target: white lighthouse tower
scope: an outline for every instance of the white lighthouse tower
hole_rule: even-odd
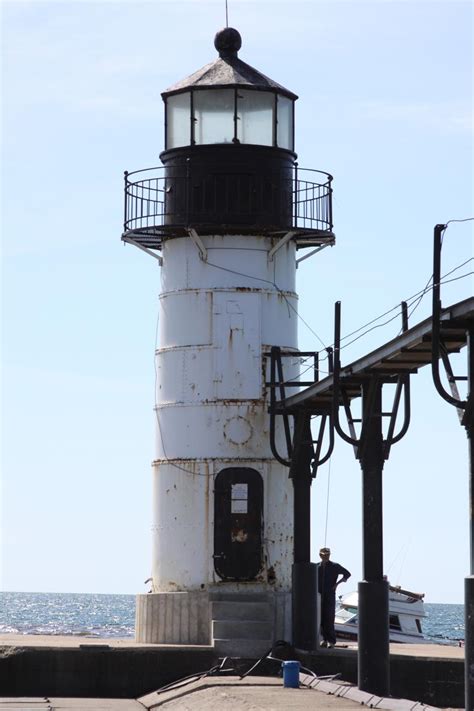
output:
[[[137,597],[136,638],[140,642],[183,644],[213,644],[224,653],[251,653],[268,647],[274,639],[291,639],[291,575],[293,560],[293,491],[287,467],[275,460],[270,446],[268,404],[269,353],[277,345],[285,357],[285,379],[298,375],[296,267],[298,249],[332,242],[330,175],[312,171],[303,178],[294,151],[294,94],[237,58],[242,41],[237,31],[229,27],[216,34],[217,59],[163,93],[165,108],[165,149],[160,156],[163,167],[127,174],[124,239],[160,258],[161,286],[159,301],[159,347],[156,352],[156,452],[153,464],[153,531],[152,592]],[[277,428],[276,445],[284,451],[285,434]]]

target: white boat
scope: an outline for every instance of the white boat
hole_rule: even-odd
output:
[[[423,602],[424,594],[415,593],[405,590],[400,587],[389,586],[389,636],[390,642],[407,643],[426,643],[423,633],[421,621],[426,615]],[[336,610],[335,619],[335,627],[336,635],[339,640],[357,641],[358,629],[358,592],[353,592],[344,596],[340,596]]]

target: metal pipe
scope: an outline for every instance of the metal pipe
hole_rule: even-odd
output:
[[[411,416],[410,379],[410,373],[400,376],[397,385],[397,389],[391,416],[390,420],[390,424],[385,446],[385,458],[388,459],[391,446],[401,440],[407,432],[410,424]],[[398,411],[400,395],[403,388],[404,398],[404,421],[400,432],[395,436],[393,435]],[[402,331],[405,332],[408,330],[408,309],[407,302],[402,301],[401,305],[402,323]]]
[[[392,438],[392,439],[388,441],[388,446],[389,448],[394,444],[398,443],[405,435],[408,431],[411,419],[411,408],[410,385],[410,377],[408,373],[405,377],[405,381],[403,389],[404,393],[404,422],[401,429],[399,433]],[[386,457],[388,459],[388,452]]]
[[[340,342],[341,320],[341,301],[335,302],[335,321],[334,340],[333,363],[333,423],[337,432],[342,439],[353,446],[358,445],[353,437],[349,437],[343,430],[340,424],[339,413],[339,407],[341,394],[340,383]]]
[[[332,455],[334,447],[335,440],[334,433],[334,428],[332,420],[332,415],[330,412],[328,415],[324,415],[324,417],[329,417],[329,442],[328,449],[325,455],[321,459],[317,453],[313,462],[313,477],[316,477],[317,468],[321,466],[327,462]],[[321,439],[323,435],[321,432]]]
[[[284,402],[286,395],[284,385],[284,379],[282,362],[279,349],[278,351],[276,361],[278,376],[280,396],[280,400]],[[287,448],[288,453],[291,458],[292,452],[291,435],[288,418],[285,414],[283,420],[285,436]]]
[[[474,499],[474,404],[472,390],[472,386],[474,382],[474,355],[473,351],[474,331],[471,325],[467,332],[468,360],[468,392],[466,401],[462,401],[457,397],[449,394],[442,385],[439,372],[439,363],[442,345],[440,337],[441,325],[440,321],[442,308],[440,294],[442,233],[446,229],[446,225],[437,224],[434,229],[433,262],[432,338],[432,375],[434,384],[438,393],[445,401],[454,406],[459,410],[464,410],[462,422],[466,429],[469,446],[469,525],[470,547],[470,576],[465,579],[465,708],[470,711],[474,708],[474,552],[474,519],[473,515]],[[454,378],[447,357],[444,357],[448,377],[455,386]]]
[[[360,459],[363,478],[363,575],[365,580],[381,580],[383,576],[383,552],[382,497],[382,475],[384,463],[384,455],[381,412],[382,408],[382,385],[372,380],[363,385],[362,392],[363,427]]]
[[[334,365],[333,350],[330,346],[326,349],[328,356],[328,370],[329,374],[332,374],[334,370]]]
[[[474,330],[471,326],[467,333],[468,361],[468,396],[462,424],[465,426],[468,439],[469,459],[469,527],[470,549],[470,576],[465,578],[464,595],[465,621],[465,709],[474,709],[474,400],[472,387],[474,383]]]
[[[384,696],[390,694],[388,600],[388,584],[383,575],[383,513],[382,476],[384,461],[384,452],[382,426],[382,384],[374,379],[363,385],[362,408],[363,431],[360,457],[363,479],[363,575],[364,579],[359,585],[358,677],[358,685],[361,690]]]
[[[328,416],[324,413],[321,417],[316,446],[315,457],[315,461],[313,464],[313,476],[315,473],[315,469],[314,464],[316,464],[316,467],[320,465],[320,457],[326,422]]]
[[[311,533],[310,512],[310,490],[312,481],[311,462],[313,453],[311,439],[310,415],[305,413],[298,413],[295,417],[295,426],[292,462],[289,475],[293,482],[294,494],[294,563],[310,563],[310,537]]]
[[[399,407],[402,391],[406,382],[406,376],[399,376],[397,380],[395,396],[394,397],[387,435],[385,446],[385,458],[388,458],[389,453],[393,438]]]
[[[275,410],[276,400],[276,395],[275,391],[276,387],[275,375],[276,365],[276,361],[280,356],[280,348],[276,346],[271,347],[270,360],[270,405],[269,409],[270,419],[269,427],[270,447],[273,455],[278,462],[285,466],[289,467],[291,462],[281,457],[277,450],[275,432],[275,420],[276,414]],[[287,415],[283,413],[283,417],[287,420]]]
[[[311,651],[316,649],[317,645],[319,624],[317,606],[317,567],[315,563],[308,562],[304,563],[294,563],[292,569],[292,641],[295,648]]]
[[[311,481],[310,477],[299,476],[294,478],[293,482],[294,492],[294,559],[295,563],[306,563],[310,562],[310,495]]]
[[[314,358],[313,362],[314,364],[313,368],[314,378],[314,382],[318,382],[319,380],[319,352],[315,352],[314,354]]]
[[[440,332],[441,328],[440,323],[441,310],[442,308],[440,294],[441,264],[441,248],[442,244],[441,240],[443,231],[446,229],[446,225],[436,224],[434,230],[433,267],[432,330],[432,376],[435,387],[441,397],[450,404],[459,407],[466,406],[446,392],[441,382],[439,370],[440,346]]]
[[[468,396],[466,409],[464,415],[463,423],[466,429],[469,445],[469,518],[470,540],[470,574],[474,576],[474,394],[473,390],[474,380],[474,326],[467,331],[468,365]],[[474,655],[472,659],[474,664]]]
[[[466,709],[474,709],[474,515],[473,511],[474,507],[474,407],[472,386],[474,382],[474,329],[470,328],[468,332],[467,344],[468,348],[468,400],[463,423],[466,428],[469,450],[469,525],[470,547],[470,576],[465,578],[465,701]]]
[[[316,565],[310,562],[311,506],[310,490],[312,481],[311,462],[313,455],[310,414],[302,412],[296,415],[295,422],[292,463],[290,470],[290,477],[293,483],[294,493],[294,561],[292,569],[292,619],[293,643],[295,647],[307,650],[314,650],[317,645],[317,586]]]
[[[389,619],[388,596],[388,581],[382,579],[375,581],[360,581],[358,587],[358,603],[359,619],[358,642],[358,686],[360,690],[366,691],[382,697],[389,696],[390,690],[389,655]],[[372,617],[372,624],[368,623]]]
[[[470,327],[467,334],[468,360],[468,398],[463,420],[468,439],[469,457],[469,525],[470,547],[470,576],[465,577],[465,709],[474,709],[474,399],[473,395],[474,373],[474,328]]]

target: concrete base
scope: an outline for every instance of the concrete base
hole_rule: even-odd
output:
[[[245,656],[252,652],[252,639],[255,643],[255,652],[266,649],[277,640],[291,641],[291,593],[268,590],[254,590],[237,591],[223,587],[205,591],[197,591],[141,594],[136,597],[136,642],[151,644],[198,645],[214,645],[230,653],[239,653],[239,640],[243,640],[241,654]]]
[[[209,645],[211,641],[210,608],[209,594],[206,590],[186,592],[154,593],[136,595],[136,641],[141,643],[156,644],[198,645]]]

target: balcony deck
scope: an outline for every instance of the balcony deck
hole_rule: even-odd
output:
[[[204,179],[175,171],[171,173],[160,167],[125,174],[125,203],[123,239],[132,240],[144,247],[160,250],[165,239],[186,236],[191,227],[201,234],[231,234],[250,235],[261,234],[278,238],[291,231],[298,249],[335,243],[332,220],[332,177],[326,173],[294,167],[283,174],[253,174],[234,171],[213,173],[211,169]]]

